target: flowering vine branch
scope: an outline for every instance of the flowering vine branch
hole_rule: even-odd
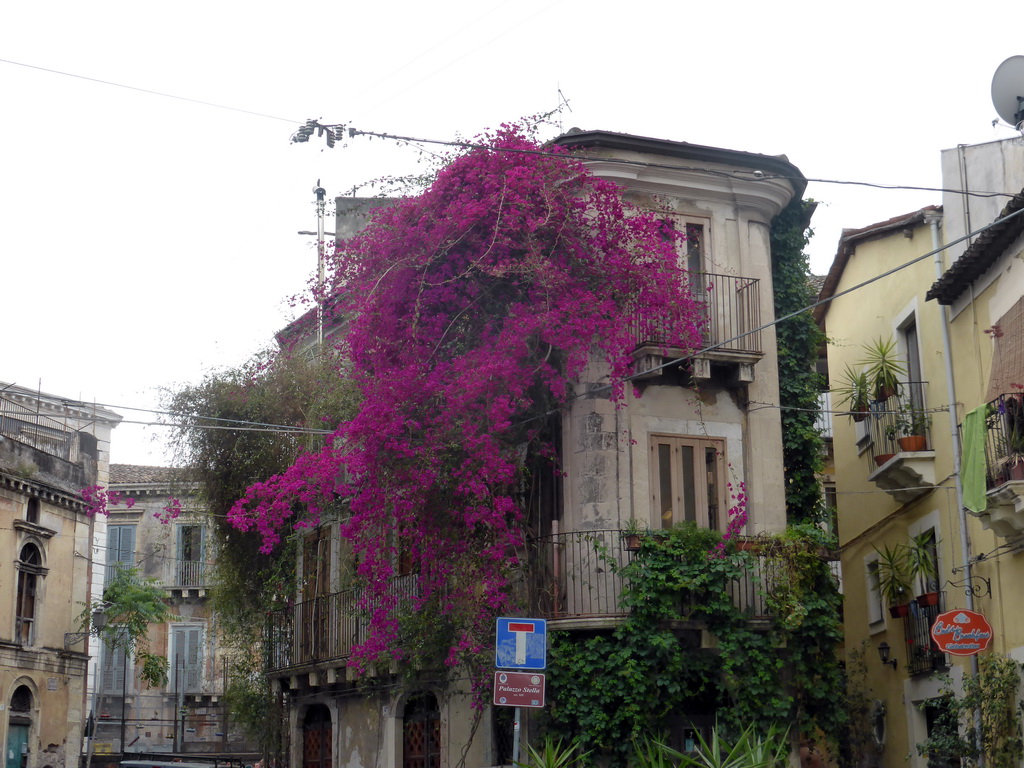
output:
[[[367,229],[337,249],[324,302],[348,327],[338,355],[363,396],[356,417],[340,426],[323,450],[303,454],[288,471],[251,486],[229,513],[235,527],[260,532],[266,552],[273,548],[288,528],[317,525],[321,514],[340,497],[346,504],[340,534],[350,541],[370,632],[349,663],[358,666],[405,654],[398,640],[399,615],[428,608],[452,630],[445,662],[452,667],[478,659],[489,644],[495,616],[512,608],[508,578],[524,534],[517,490],[524,480],[523,455],[544,450],[540,416],[566,403],[586,366],[589,381],[596,369],[611,383],[614,400],[622,398],[638,334],[664,339],[665,346],[691,351],[700,343],[699,309],[691,299],[676,250],[681,236],[656,214],[627,206],[616,186],[596,178],[572,158],[505,151],[538,148],[522,129],[507,125],[486,138],[488,149],[474,149],[452,159],[425,192],[378,210]],[[392,586],[397,577],[415,576],[416,588],[403,598]]]

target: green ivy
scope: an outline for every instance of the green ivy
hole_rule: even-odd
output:
[[[614,765],[624,765],[630,758],[635,740],[668,730],[671,716],[687,711],[716,712],[719,723],[736,734],[752,722],[767,729],[780,724],[809,733],[820,731],[834,741],[844,722],[843,706],[836,693],[842,686],[841,669],[834,652],[841,637],[837,615],[840,596],[826,562],[820,557],[821,532],[809,527],[790,530],[784,536],[759,538],[759,552],[718,551],[719,533],[684,525],[648,534],[635,558],[620,570],[625,585],[620,603],[630,613],[612,629],[590,633],[553,633],[548,682],[551,692],[547,727],[557,735],[604,754]],[[759,555],[768,564],[764,572],[778,576],[766,578],[759,587],[773,615],[783,606],[790,606],[784,621],[755,621],[736,606],[728,590],[730,582],[741,581],[755,571]],[[701,648],[699,628],[704,626],[717,640],[716,648]]]
[[[804,313],[776,324],[779,396],[783,435],[783,456],[788,518],[792,522],[823,521],[825,513],[818,477],[822,469],[823,439],[813,425],[819,412],[818,398],[822,383],[814,368],[824,337],[810,313]],[[808,281],[810,275],[808,258],[804,250],[812,233],[807,225],[817,203],[807,200],[795,200],[773,220],[770,237],[776,317],[782,317],[809,305],[814,299]]]
[[[960,761],[969,768],[982,764],[989,768],[1016,768],[1024,757],[1024,734],[1020,723],[1024,707],[1018,700],[1021,677],[1021,664],[1011,658],[998,654],[980,656],[978,676],[964,676],[961,695],[957,695],[953,682],[948,676],[944,677],[941,697],[923,703],[922,708],[933,707],[937,710],[936,720],[927,740],[917,744],[919,754],[954,762]]]

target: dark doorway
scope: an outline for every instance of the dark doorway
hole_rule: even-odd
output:
[[[303,724],[303,768],[332,768],[332,727],[330,710],[324,705],[318,704],[312,706],[307,710]]]
[[[403,716],[403,768],[440,768],[440,714],[436,697],[431,693],[422,693],[414,696],[406,704]]]

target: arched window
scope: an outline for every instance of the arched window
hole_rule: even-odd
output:
[[[37,598],[38,582],[44,572],[40,551],[33,543],[24,544],[17,566],[18,572],[16,607],[16,642],[22,645],[32,645],[34,640],[34,628],[37,612]]]
[[[404,708],[403,719],[403,768],[440,768],[440,714],[436,696],[426,691],[411,697]]]
[[[10,704],[10,711],[13,713],[29,713],[32,708],[32,694],[30,689],[26,685],[21,685],[16,688],[12,694]]]

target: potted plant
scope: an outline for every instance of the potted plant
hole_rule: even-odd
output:
[[[858,422],[863,421],[867,416],[871,397],[869,380],[866,372],[854,370],[848,363],[840,378],[840,386],[833,388],[832,393],[838,398],[835,405],[838,409],[847,410],[853,421]]]
[[[901,451],[910,452],[927,450],[927,433],[931,423],[931,417],[923,411],[908,403],[901,403],[896,418],[885,430],[887,438],[897,442]]]
[[[936,557],[935,531],[930,529],[911,538],[910,544],[905,547],[908,572],[911,580],[920,577],[925,591],[916,598],[919,606],[938,606],[938,577]]]
[[[621,534],[622,535],[623,547],[626,551],[637,551],[641,548],[642,538],[647,529],[641,526],[635,518],[630,518],[627,523]]]
[[[873,396],[877,401],[885,401],[891,396],[897,394],[901,391],[901,378],[906,377],[906,368],[903,362],[899,359],[896,342],[892,337],[885,339],[880,337],[872,342],[864,345],[864,359],[858,364],[866,367],[866,373]]]
[[[889,608],[892,618],[904,617],[909,614],[909,604],[911,596],[911,580],[908,568],[908,557],[907,548],[898,544],[891,548],[887,543],[881,551],[875,546],[875,551],[879,556],[877,563],[878,584],[879,592]]]

